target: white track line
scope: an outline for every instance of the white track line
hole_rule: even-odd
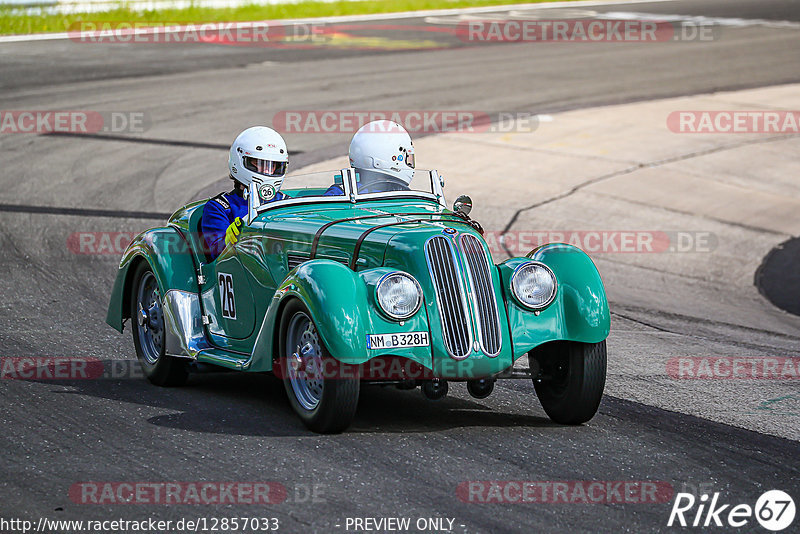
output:
[[[582,7],[616,5],[630,5],[639,3],[672,2],[677,0],[584,0],[580,1],[553,2],[530,4],[517,4],[467,8],[446,9],[358,15],[295,19],[282,19],[276,22],[283,24],[320,23],[351,22],[415,18],[476,13],[487,13],[499,11],[516,10],[547,9],[570,7]],[[0,36],[0,43],[10,43],[69,39],[71,35],[68,31],[59,33],[47,33]],[[209,30],[215,30],[218,26],[212,23],[204,26]],[[239,24],[263,24],[269,21],[253,21]],[[180,31],[182,27],[175,26],[173,30]]]
[[[597,14],[597,18],[603,19],[620,20],[632,20],[666,22],[676,22],[689,23],[695,26],[710,25],[729,27],[741,27],[760,26],[774,28],[788,28],[795,29],[800,28],[800,22],[762,19],[749,19],[722,17],[693,16],[673,14],[661,14],[630,12],[607,12]]]

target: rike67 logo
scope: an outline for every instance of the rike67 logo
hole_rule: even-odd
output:
[[[704,494],[697,498],[692,493],[677,493],[668,521],[666,526],[699,527],[718,527],[739,528],[747,526],[749,531],[754,530],[750,521],[754,518],[765,529],[775,532],[784,530],[793,523],[796,512],[795,503],[790,495],[780,490],[770,490],[761,495],[757,500],[754,507],[748,504],[723,504],[719,502],[720,493],[716,491],[710,499],[708,494]]]

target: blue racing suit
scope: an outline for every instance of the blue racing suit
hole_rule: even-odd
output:
[[[343,196],[344,192],[341,186],[337,184],[334,184],[328,188],[324,194],[324,196]]]
[[[214,259],[226,248],[225,237],[227,228],[232,224],[237,217],[244,219],[248,209],[248,202],[235,190],[227,193],[222,193],[208,200],[204,207],[200,226],[208,254]],[[271,201],[281,200],[287,197],[279,191]]]

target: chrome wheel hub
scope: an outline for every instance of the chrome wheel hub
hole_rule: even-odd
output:
[[[287,332],[287,348],[293,352],[287,355],[288,363],[288,376],[293,394],[300,405],[305,409],[310,411],[316,408],[322,398],[324,387],[324,378],[322,374],[322,352],[316,328],[310,318],[304,312],[299,312],[291,319]]]
[[[161,301],[156,280],[152,272],[147,272],[141,279],[137,293],[137,310],[136,319],[139,342],[143,358],[151,365],[156,363],[161,354],[164,340],[164,326]]]

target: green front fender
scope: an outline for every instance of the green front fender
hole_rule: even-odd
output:
[[[299,298],[309,310],[321,338],[331,355],[339,361],[356,364],[364,362],[366,353],[366,329],[369,319],[367,288],[361,277],[343,264],[330,260],[313,260],[298,266],[279,286],[269,306],[254,346],[250,371],[266,371],[271,369],[273,356],[277,351],[277,337],[282,309],[289,299]]]
[[[355,272],[339,262],[328,260],[312,260],[301,265],[289,274],[277,290],[268,308],[254,346],[251,359],[247,367],[249,371],[268,371],[272,369],[273,359],[277,352],[281,317],[284,307],[289,300],[296,298],[303,302],[309,311],[321,338],[333,358],[348,364],[357,365],[382,356],[398,356],[418,363],[428,369],[432,369],[432,354],[429,346],[388,349],[367,349],[367,334],[381,333],[386,334],[416,332],[430,332],[426,310],[422,309],[404,321],[392,321],[382,315],[374,298],[374,288],[381,277],[397,270],[384,267]]]
[[[163,292],[174,289],[198,293],[198,289],[194,264],[189,246],[183,237],[174,227],[163,227],[149,230],[136,236],[123,254],[111,294],[106,320],[109,325],[122,333],[124,320],[130,317],[130,300],[132,277],[136,267],[140,261],[147,261],[152,269],[160,287]]]
[[[605,340],[610,331],[610,314],[605,290],[598,271],[591,259],[579,248],[565,244],[550,244],[536,249],[523,258],[513,258],[499,265],[507,303],[507,309],[514,347],[514,359],[518,358],[537,346],[549,341],[565,340],[589,343],[596,343]],[[555,300],[537,315],[521,306],[510,290],[511,277],[515,269],[530,259],[540,262],[548,266],[556,276],[558,287]]]

